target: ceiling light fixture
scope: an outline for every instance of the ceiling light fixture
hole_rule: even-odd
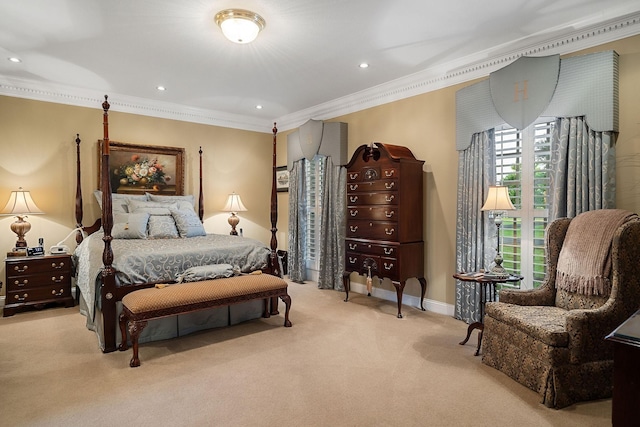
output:
[[[166,89],[166,87],[162,86],[158,86],[155,88],[159,91],[165,91]]]
[[[8,60],[14,63],[18,63],[22,62],[19,58],[15,57],[9,57]]]
[[[362,68],[368,68],[369,66],[369,64],[367,63],[363,63],[359,64],[359,67]]]
[[[226,38],[235,43],[244,44],[252,42],[256,38],[258,34],[266,25],[265,20],[258,14],[247,10],[239,9],[226,9],[215,14],[215,22],[221,29]]]

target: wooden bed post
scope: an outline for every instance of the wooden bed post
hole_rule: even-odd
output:
[[[80,153],[80,147],[81,139],[79,138],[79,134],[77,134],[76,140],[77,172],[77,181],[75,211],[76,224],[76,228],[80,228],[83,227],[82,223],[83,217],[82,194],[81,188]],[[82,242],[83,238],[82,231],[78,230],[76,234],[76,243],[79,244]]]
[[[277,239],[276,235],[277,231],[278,206],[277,199],[276,171],[277,165],[276,161],[277,153],[277,129],[275,121],[272,131],[273,135],[272,183],[271,202],[271,235],[272,233],[270,244],[271,253],[270,257],[272,269],[272,274],[282,278],[282,276],[277,255]]]
[[[203,179],[202,170],[203,170],[202,163],[202,155],[203,153],[201,145],[199,151],[199,195],[198,214],[201,222],[203,222],[204,209],[203,194]]]
[[[113,261],[113,252],[111,246],[112,237],[111,233],[113,225],[112,201],[109,166],[110,149],[109,145],[108,122],[108,111],[110,107],[107,94],[105,100],[102,104],[103,110],[103,132],[101,181],[102,197],[102,219],[104,248],[103,253],[103,269],[101,273],[102,278],[101,291],[102,311],[105,318],[114,320],[116,316],[115,271],[112,265]],[[104,329],[104,352],[116,351],[115,334],[116,326],[115,322],[105,322]]]

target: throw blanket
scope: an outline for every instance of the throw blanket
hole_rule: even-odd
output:
[[[556,287],[563,290],[588,295],[609,295],[611,288],[610,278],[611,266],[610,251],[614,234],[617,229],[626,222],[633,218],[637,218],[636,214],[625,210],[615,209],[602,209],[583,213],[573,218],[569,225],[563,245],[558,260],[556,282]]]

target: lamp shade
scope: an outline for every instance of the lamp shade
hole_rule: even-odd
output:
[[[44,214],[36,205],[31,196],[29,191],[23,190],[21,186],[18,190],[11,192],[9,199],[7,203],[0,213],[3,215],[12,215],[21,216],[29,214]]]
[[[487,198],[484,204],[481,209],[483,211],[497,211],[516,210],[512,203],[510,199],[508,191],[508,187],[504,186],[490,186]]]
[[[243,204],[239,195],[235,193],[229,194],[227,199],[226,204],[223,209],[223,211],[230,212],[238,212],[247,211],[246,207]]]
[[[244,44],[252,42],[256,38],[259,33],[265,26],[265,21],[261,16],[251,11],[240,9],[227,9],[216,14],[215,19],[216,23],[221,29],[227,39],[235,43]]]

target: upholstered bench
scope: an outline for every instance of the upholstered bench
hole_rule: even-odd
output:
[[[225,278],[167,285],[157,285],[153,288],[142,289],[129,293],[122,298],[123,309],[119,319],[122,341],[119,347],[120,352],[128,349],[127,334],[127,324],[131,338],[133,353],[130,363],[131,368],[141,365],[138,354],[138,341],[140,334],[149,320],[183,314],[215,307],[226,306],[252,300],[264,300],[264,317],[270,317],[269,302],[273,297],[277,303],[278,296],[285,303],[286,307],[284,323],[284,327],[290,327],[289,315],[291,299],[287,292],[287,282],[280,278],[269,274],[250,274]],[[278,314],[276,309],[273,313]]]

